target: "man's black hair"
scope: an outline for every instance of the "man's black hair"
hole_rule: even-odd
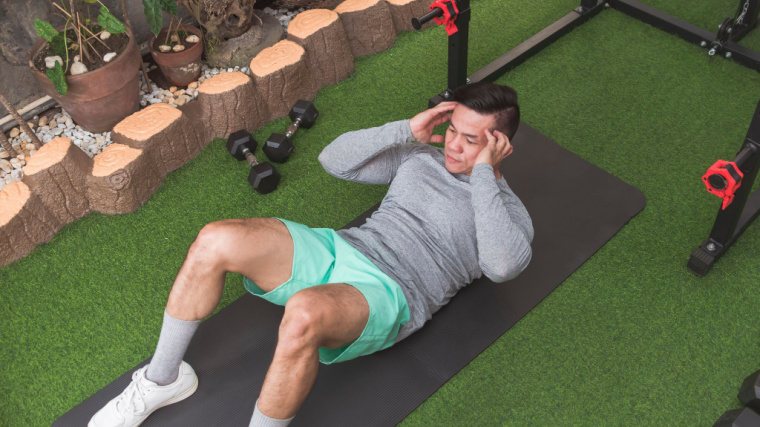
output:
[[[476,82],[459,87],[454,92],[453,100],[478,113],[484,115],[495,115],[495,129],[501,131],[511,140],[516,132],[520,121],[520,114],[516,91],[511,87],[499,85],[487,82]]]

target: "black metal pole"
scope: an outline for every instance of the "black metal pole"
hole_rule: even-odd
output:
[[[736,163],[744,176],[741,185],[735,194],[733,202],[724,209],[719,210],[709,237],[691,256],[687,265],[690,270],[699,276],[703,276],[708,273],[714,264],[738,238],[751,223],[760,213],[760,190],[751,193],[754,182],[760,169],[760,101],[754,113],[749,129],[744,142],[736,157]]]

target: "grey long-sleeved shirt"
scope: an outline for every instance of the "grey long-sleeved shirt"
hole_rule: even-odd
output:
[[[512,279],[525,269],[531,258],[532,222],[525,207],[508,186],[504,178],[495,179],[493,168],[487,164],[476,164],[470,175],[449,173],[445,166],[443,151],[438,148],[414,142],[408,119],[373,128],[343,134],[326,147],[318,158],[327,173],[339,178],[367,184],[391,184],[379,208],[361,227],[337,231],[342,237],[400,285],[409,305],[410,321],[401,328],[397,342],[418,329],[460,289],[484,274],[496,283]]]

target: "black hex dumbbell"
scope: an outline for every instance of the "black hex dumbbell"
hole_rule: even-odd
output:
[[[238,160],[247,160],[252,167],[248,177],[248,181],[253,188],[261,194],[265,194],[275,190],[280,180],[280,174],[267,162],[259,163],[253,153],[256,149],[257,143],[246,130],[239,130],[229,135],[226,146],[228,151]]]
[[[269,159],[276,162],[283,162],[288,159],[294,148],[291,138],[299,127],[306,128],[311,128],[319,114],[312,102],[304,100],[298,100],[291,110],[289,116],[293,122],[287,130],[286,134],[272,133],[264,145],[263,150]]]

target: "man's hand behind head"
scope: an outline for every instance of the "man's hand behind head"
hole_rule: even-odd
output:
[[[434,128],[449,121],[451,117],[451,111],[453,111],[457,104],[456,102],[443,102],[432,108],[427,110],[416,115],[410,119],[410,125],[412,134],[416,141],[424,144],[433,143],[443,143],[445,138],[441,135],[433,135]]]

